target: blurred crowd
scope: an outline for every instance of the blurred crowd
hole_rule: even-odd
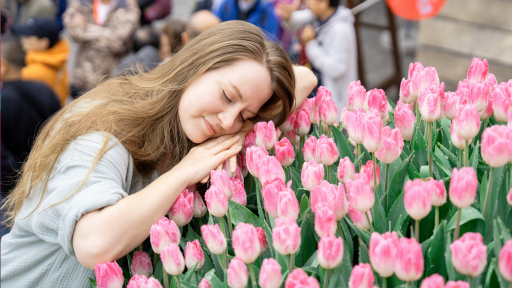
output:
[[[173,0],[3,0],[1,4],[2,11],[1,36],[2,125],[1,134],[1,189],[3,197],[12,189],[18,172],[29,153],[34,137],[44,121],[68,103],[79,97],[99,83],[108,79],[150,70],[159,65],[163,65],[203,31],[223,21],[242,20],[255,24],[265,32],[268,40],[278,42],[295,63],[308,66],[317,74],[318,84],[329,88],[340,112],[347,102],[347,89],[350,82],[357,79],[357,51],[352,11],[340,5],[340,0],[197,0],[188,21],[180,20],[173,11]]]

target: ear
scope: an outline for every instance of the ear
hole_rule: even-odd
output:
[[[44,37],[45,38],[40,38],[40,40],[42,44],[42,45],[44,48],[44,50],[46,50],[50,48],[50,40],[48,38]]]
[[[188,32],[182,32],[181,36],[182,40],[183,43],[186,44],[189,42],[189,37],[187,33]]]

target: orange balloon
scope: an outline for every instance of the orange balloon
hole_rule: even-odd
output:
[[[435,16],[442,8],[446,0],[385,0],[393,13],[398,16],[410,20],[417,20],[429,18]]]

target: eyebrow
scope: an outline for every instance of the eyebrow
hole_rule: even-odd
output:
[[[237,86],[235,86],[232,82],[228,80],[228,81],[237,94],[240,99],[243,100],[243,97],[240,91]],[[252,117],[256,116],[258,114],[252,111],[248,110],[247,111],[253,115]]]

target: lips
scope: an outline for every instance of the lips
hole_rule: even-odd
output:
[[[203,117],[203,118],[205,125],[206,128],[208,132],[212,135],[216,133],[216,131],[213,125]]]

